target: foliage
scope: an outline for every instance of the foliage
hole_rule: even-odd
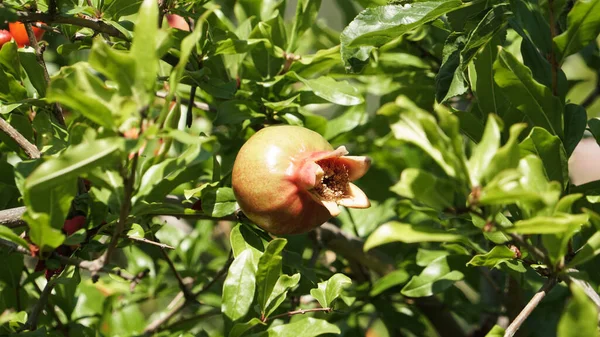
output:
[[[600,236],[600,180],[577,186],[571,184],[568,161],[581,138],[591,136],[600,144],[600,102],[597,81],[600,76],[600,0],[465,1],[301,0],[69,0],[0,0],[0,30],[8,22],[44,22],[45,40],[21,49],[12,41],[0,48],[0,259],[0,335],[47,336],[320,336],[500,336],[520,328],[521,336],[597,336]],[[373,157],[373,167],[358,183],[372,201],[371,209],[347,211],[311,233],[276,239],[253,225],[238,211],[231,187],[231,169],[239,147],[259,129],[273,124],[300,125],[320,133],[335,146],[345,145],[354,153]],[[172,13],[182,16],[192,27],[191,32],[169,27]],[[76,216],[86,216],[84,227],[67,233],[62,224]],[[506,327],[522,310],[529,320]]]

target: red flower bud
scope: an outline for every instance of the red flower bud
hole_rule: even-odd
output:
[[[321,135],[305,128],[296,126],[275,126],[262,129],[250,138],[241,149],[235,161],[232,176],[232,187],[238,203],[245,215],[259,226],[269,232],[278,235],[304,233],[320,225],[340,213],[339,205],[356,208],[366,208],[371,206],[367,196],[351,182],[363,176],[371,165],[368,157],[349,156],[344,145],[335,150]]]

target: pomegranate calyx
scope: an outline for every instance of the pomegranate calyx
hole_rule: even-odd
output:
[[[340,146],[336,150],[311,153],[304,160],[299,170],[299,176],[301,185],[306,189],[314,200],[324,206],[332,216],[337,216],[341,212],[338,205],[354,208],[368,208],[370,204],[369,200],[363,191],[351,182],[360,178],[366,173],[370,166],[370,158],[363,156],[345,156],[349,153],[344,146]]]

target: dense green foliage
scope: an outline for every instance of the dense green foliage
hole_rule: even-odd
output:
[[[502,336],[518,327],[520,336],[597,337],[600,276],[600,180],[574,187],[570,179],[568,161],[583,136],[594,137],[600,145],[600,38],[600,0],[475,0],[471,1],[301,0],[0,0],[0,30],[9,22],[44,22],[44,41],[25,48],[6,42],[0,53],[0,335],[45,336],[320,336]],[[251,224],[238,210],[231,187],[231,169],[239,147],[258,129],[273,124],[301,125],[320,133],[335,146],[345,145],[352,154],[371,156],[374,166],[357,184],[368,194],[373,206],[364,210],[345,210],[331,222],[305,235],[274,238]],[[191,25],[191,31],[170,28],[166,14],[179,14]],[[523,324],[513,321],[533,296],[533,311]],[[64,229],[65,220],[86,217],[82,228]]]

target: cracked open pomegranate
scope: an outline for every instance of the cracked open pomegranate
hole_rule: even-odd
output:
[[[351,182],[363,176],[370,166],[370,159],[363,156],[345,156],[349,153],[343,145],[335,149],[319,134],[306,128],[295,126],[272,126],[260,130],[245,143],[238,154],[233,167],[232,180],[233,190],[240,208],[248,218],[265,230],[276,235],[297,234],[306,232],[322,224],[332,217],[341,213],[338,205],[355,208],[367,208],[371,205],[365,193]]]

